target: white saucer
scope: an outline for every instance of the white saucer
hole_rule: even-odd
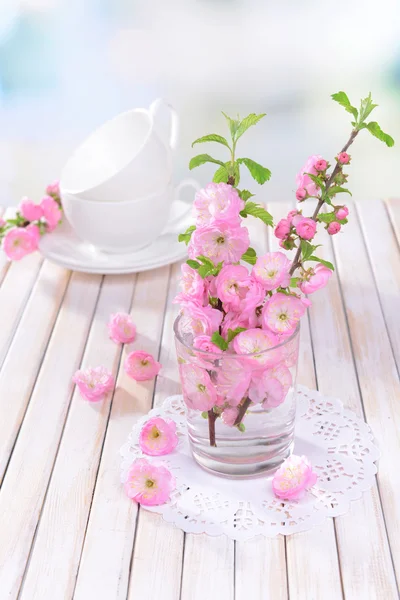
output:
[[[191,223],[189,216],[187,222],[178,224],[177,232],[173,229],[157,238],[152,244],[134,253],[114,254],[107,254],[98,250],[92,245],[79,239],[66,220],[52,233],[43,235],[39,243],[40,251],[46,259],[70,270],[78,271],[86,273],[105,274],[127,274],[150,270],[176,262],[188,256],[186,244],[178,242],[178,233],[186,230]]]

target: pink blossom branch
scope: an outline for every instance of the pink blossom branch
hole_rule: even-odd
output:
[[[210,446],[215,447],[216,447],[215,425],[215,422],[218,417],[218,416],[212,409],[208,411],[209,436]]]
[[[247,397],[241,406],[240,406],[238,414],[234,423],[234,427],[235,426],[239,425],[242,421],[246,412],[249,407],[251,403],[251,399]]]
[[[295,256],[293,260],[292,265],[289,272],[291,276],[300,265],[301,245],[299,245]],[[326,183],[325,192],[327,192],[334,181],[336,176],[339,172],[342,167],[338,161],[329,179]],[[359,132],[358,130],[353,130],[349,139],[345,145],[340,152],[346,152],[347,150],[354,141]],[[320,210],[325,202],[321,197],[319,197],[317,205],[311,218],[312,220],[317,221],[317,216]]]

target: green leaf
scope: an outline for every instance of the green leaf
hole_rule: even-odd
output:
[[[351,195],[352,197],[352,193],[347,189],[339,186],[332,186],[327,192],[330,197],[338,193],[347,193]]]
[[[222,182],[227,183],[231,172],[232,168],[231,162],[227,162],[218,169],[214,175],[213,182],[218,183]],[[233,169],[233,173],[235,180],[235,186],[237,186],[240,180],[240,174],[239,165],[235,162]]]
[[[200,265],[198,269],[197,270],[198,273],[203,279],[212,273],[214,267],[210,267],[209,265]]]
[[[235,141],[239,139],[250,127],[255,125],[266,115],[265,113],[258,115],[257,116],[254,112],[243,119],[240,123],[237,129],[236,134]]]
[[[189,243],[193,232],[197,228],[193,225],[192,225],[183,233],[178,235],[178,241],[181,242],[185,242],[186,246]]]
[[[271,171],[263,166],[248,158],[237,158],[237,163],[241,164],[245,164],[253,178],[261,185],[262,185],[271,178]]]
[[[330,213],[322,213],[318,214],[318,218],[317,216],[318,221],[329,224],[330,223],[337,220],[335,213],[336,212],[332,212]]]
[[[297,287],[297,284],[300,279],[299,277],[292,277],[290,280],[289,288],[290,287]]]
[[[307,174],[314,183],[322,190],[324,190],[324,184],[323,180],[319,178],[319,176],[314,175],[310,173],[304,173]]]
[[[204,136],[197,139],[192,143],[192,147],[196,144],[200,143],[211,142],[216,142],[221,144],[225,146],[230,149],[230,147],[226,139],[223,137],[217,134],[211,134]]]
[[[273,226],[273,219],[271,214],[266,211],[263,207],[253,202],[247,202],[244,209],[240,213],[241,216],[246,217],[250,215],[260,219],[267,225]]]
[[[252,197],[254,197],[254,194],[253,194],[247,190],[241,190],[243,191],[237,190],[239,195],[241,199],[245,202]]]
[[[333,100],[337,102],[342,106],[344,107],[346,111],[352,114],[356,120],[357,122],[358,116],[358,110],[354,107],[351,104],[347,95],[342,91],[339,92],[331,95]]]
[[[199,269],[200,265],[201,264],[196,261],[191,259],[189,259],[186,261],[188,265],[192,268],[196,270]]]
[[[222,182],[227,183],[229,176],[228,170],[227,167],[230,163],[226,163],[226,165],[219,167],[215,173],[213,178],[213,182],[217,183],[221,183]]]
[[[382,141],[389,147],[395,146],[394,145],[394,139],[389,135],[383,132],[377,122],[371,122],[367,124],[367,128],[370,132],[370,133],[381,141]]]
[[[246,328],[240,327],[238,327],[233,330],[232,329],[228,329],[227,340],[229,344],[239,333],[246,331]]]
[[[221,166],[225,166],[223,162],[214,158],[207,154],[201,154],[192,158],[189,163],[189,169],[191,170],[205,163],[209,162],[221,165]]]
[[[200,255],[196,257],[198,261],[202,263],[203,265],[207,265],[208,266],[212,269],[214,268],[214,264],[208,257],[201,255]]]
[[[377,104],[373,104],[371,94],[370,92],[369,94],[366,98],[361,100],[360,108],[359,123],[362,124],[372,111],[374,108],[378,106]]]
[[[305,240],[301,240],[301,247],[302,257],[303,261],[306,261],[312,254],[315,248],[314,246]]]
[[[311,256],[306,260],[311,261],[319,262],[331,270],[334,271],[334,267],[332,263],[315,256]]]
[[[223,266],[223,262],[219,262],[216,267],[214,267],[212,275],[217,276],[221,270]]]
[[[242,422],[238,424],[237,427],[238,430],[243,433],[244,431],[245,433],[246,428],[244,424],[244,422],[243,424]]]
[[[224,339],[218,332],[214,332],[210,340],[222,350],[224,351],[228,349],[228,344]]]
[[[256,252],[253,248],[249,247],[246,252],[242,255],[241,260],[242,260],[252,265],[256,264],[257,259]]]
[[[208,413],[207,411],[203,411],[201,414],[202,418],[207,419],[208,419]]]
[[[223,115],[226,119],[228,123],[232,139],[233,140],[234,140],[239,126],[240,124],[240,120],[236,120],[232,119],[227,115],[223,112],[222,113]]]

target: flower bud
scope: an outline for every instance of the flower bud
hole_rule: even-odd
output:
[[[337,216],[338,220],[342,220],[348,217],[349,211],[347,207],[345,206],[343,206],[336,209],[336,218]]]
[[[341,228],[341,224],[335,221],[328,224],[327,230],[330,235],[333,235],[339,232]]]
[[[351,159],[350,155],[345,152],[340,152],[337,157],[338,162],[343,165],[344,164],[349,164]]]
[[[307,195],[308,195],[306,189],[304,188],[298,188],[296,192],[296,199],[300,202],[301,202],[306,199]]]
[[[328,168],[328,162],[322,158],[315,163],[315,168],[318,172],[322,172],[327,170],[326,169]]]

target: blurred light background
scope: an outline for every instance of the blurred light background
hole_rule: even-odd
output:
[[[224,133],[226,125],[220,111],[244,116],[250,112],[267,112],[267,118],[243,138],[240,153],[269,166],[274,176],[260,192],[262,200],[293,200],[294,176],[310,154],[318,153],[331,160],[349,136],[351,116],[330,100],[330,94],[343,89],[355,104],[370,91],[380,107],[373,116],[398,144],[391,150],[366,132],[354,144],[350,186],[357,200],[400,195],[400,5],[397,0],[337,0],[333,4],[314,0],[269,2],[265,0],[0,0],[0,203],[4,206],[17,203],[23,194],[38,198],[47,181],[57,178],[69,153],[93,128],[124,109],[147,106],[160,95],[176,107],[181,117],[181,135],[175,162],[175,180],[189,175],[187,164],[193,153],[189,145],[194,138],[212,132]],[[213,168],[206,166],[193,173],[203,184],[212,177]],[[224,149],[204,146],[205,150],[222,159]],[[255,188],[246,175],[242,186]]]

